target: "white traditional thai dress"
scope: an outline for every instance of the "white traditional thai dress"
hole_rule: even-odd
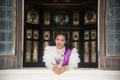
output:
[[[45,62],[45,66],[50,69],[51,68],[54,66],[61,67],[64,59],[65,54],[64,56],[66,49],[65,51],[65,47],[62,49],[57,49],[56,46],[46,46],[44,52],[43,58],[43,62]],[[69,69],[73,69],[78,68],[78,64],[80,61],[79,54],[76,52],[78,52],[76,48],[73,48],[71,51],[71,52],[67,66],[69,66]]]

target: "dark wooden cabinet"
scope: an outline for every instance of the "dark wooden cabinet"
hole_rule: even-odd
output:
[[[24,49],[23,66],[26,67],[43,67],[44,65],[43,61],[42,63],[42,58],[45,45],[49,45],[53,42],[54,34],[55,31],[67,31],[69,40],[71,42],[72,46],[78,49],[78,52],[80,56],[81,62],[79,63],[79,67],[87,67],[89,68],[98,67],[98,63],[97,42],[97,10],[94,8],[87,8],[86,5],[77,5],[71,4],[73,5],[42,5],[38,8],[32,8],[26,9],[25,14],[24,36]]]

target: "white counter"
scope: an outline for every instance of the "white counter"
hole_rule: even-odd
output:
[[[37,68],[32,68],[30,69],[20,69],[4,70],[0,70],[0,80],[120,80],[120,71],[115,71],[103,70],[87,69],[88,70],[84,69],[80,69],[68,71],[60,75],[55,74],[53,71],[46,69],[42,68],[44,69],[40,68],[41,69]]]

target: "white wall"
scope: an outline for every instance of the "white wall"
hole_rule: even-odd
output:
[[[50,70],[46,69],[30,68],[32,69],[21,69],[5,70],[0,70],[0,80],[120,80],[120,71],[116,71],[100,70],[85,70],[81,69],[68,71],[60,75],[56,75],[55,73]]]

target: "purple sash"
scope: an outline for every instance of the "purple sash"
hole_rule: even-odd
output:
[[[62,64],[62,66],[68,65],[70,54],[71,56],[71,52],[72,50],[71,49],[67,49],[66,54],[65,52],[64,58]]]

